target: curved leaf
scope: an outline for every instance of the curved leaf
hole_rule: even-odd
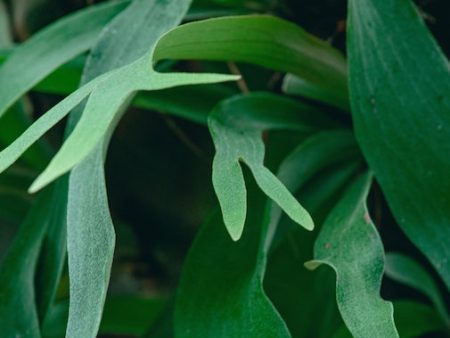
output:
[[[384,253],[381,240],[369,216],[365,205],[365,201],[372,181],[370,175],[362,175],[348,188],[343,197],[328,216],[314,245],[314,261],[304,263],[308,268],[313,269],[322,264],[326,264],[333,268],[337,274],[336,295],[339,309],[348,328],[355,337],[378,337],[383,338],[398,337],[393,318],[393,309],[392,304],[381,299],[379,294],[384,265]]]
[[[39,322],[35,301],[34,280],[36,264],[42,243],[48,223],[48,216],[49,210],[44,207],[49,200],[49,196],[48,192],[43,192],[43,195],[37,197],[36,205],[27,216],[20,228],[6,256],[1,265],[0,274],[0,326],[5,337],[40,337]]]
[[[346,64],[342,55],[328,44],[309,34],[299,27],[287,21],[275,17],[264,15],[243,16],[216,18],[183,25],[165,34],[157,44],[154,56],[154,60],[168,59],[195,59],[225,61],[238,61],[251,63],[271,69],[292,73],[301,77],[321,88],[340,100],[344,102],[348,99],[346,77]]]
[[[419,291],[426,295],[429,298],[444,321],[450,323],[450,319],[438,287],[433,279],[425,269],[415,261],[407,256],[397,253],[388,253],[386,256],[385,273],[388,277],[398,282],[402,283]]]
[[[450,90],[450,65],[423,22],[410,0],[350,0],[349,5],[349,20],[348,43],[350,87],[352,111],[357,139],[369,164],[382,189],[398,223],[407,236],[429,258],[450,290],[450,247],[446,239],[450,237],[450,155],[450,102],[448,94]]]

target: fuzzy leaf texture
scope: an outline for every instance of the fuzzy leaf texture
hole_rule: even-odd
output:
[[[354,181],[346,191],[343,197],[328,216],[314,245],[314,261],[305,263],[307,267],[313,269],[322,264],[326,264],[333,268],[337,275],[336,280],[336,296],[339,309],[348,328],[354,337],[359,338],[380,337],[378,338],[398,337],[393,318],[393,307],[391,303],[383,300],[379,295],[384,266],[384,252],[381,240],[369,216],[365,203],[372,180],[369,174],[364,174]]]
[[[224,222],[231,237],[235,240],[239,239],[243,231],[246,215],[246,193],[245,184],[240,162],[245,163],[250,169],[259,187],[272,199],[296,222],[311,231],[314,226],[313,220],[308,213],[296,200],[281,182],[264,165],[264,158],[265,148],[262,138],[263,130],[278,129],[304,131],[312,132],[324,128],[336,126],[328,117],[316,109],[289,99],[283,98],[268,94],[254,94],[250,96],[237,97],[226,101],[217,106],[209,116],[208,125],[215,145],[216,151],[213,163],[213,185],[221,206]]]

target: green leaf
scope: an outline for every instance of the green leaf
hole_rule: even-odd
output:
[[[296,222],[311,231],[313,227],[313,221],[307,212],[295,199],[286,188],[264,165],[265,148],[262,138],[263,131],[270,129],[284,129],[310,132],[325,128],[329,128],[337,125],[321,112],[310,106],[271,94],[265,94],[261,93],[234,97],[223,102],[216,107],[209,117],[208,124],[216,149],[216,153],[213,163],[213,185],[221,206],[225,225],[233,240],[238,240],[242,233],[247,212],[245,183],[239,161],[243,162],[249,167],[261,189],[272,199]]]
[[[424,268],[411,258],[398,253],[388,253],[386,256],[385,273],[388,277],[398,282],[402,283],[419,291],[426,295],[431,301],[443,320],[450,323],[450,319],[438,287],[434,280]]]
[[[349,100],[344,97],[335,95],[334,93],[306,80],[303,78],[296,76],[292,74],[287,74],[283,80],[282,89],[284,93],[294,95],[298,95],[315,100],[326,103],[330,105],[341,109],[345,111],[350,111]]]
[[[256,190],[249,201],[250,209],[247,225],[240,240],[236,242],[232,241],[228,235],[218,214],[209,220],[200,231],[192,245],[185,263],[178,291],[175,312],[175,336],[179,338],[190,337],[220,338],[237,337],[286,338],[290,335],[283,321],[264,293],[262,286],[262,281],[265,263],[264,250],[261,246],[260,239],[264,237],[271,214],[265,208],[264,197],[251,185]]]
[[[98,108],[104,109],[110,112],[103,121],[103,125],[99,126],[104,133],[96,135],[97,139],[87,147],[91,147],[89,157],[72,170],[69,181],[68,212],[68,239],[70,290],[71,301],[67,331],[67,337],[94,337],[97,332],[107,289],[114,247],[114,231],[109,213],[103,165],[104,157],[110,135],[114,127],[125,107],[124,100],[129,98],[133,91],[140,88],[163,88],[193,81],[201,82],[200,78],[210,79],[210,75],[168,74],[166,78],[152,70],[149,50],[156,42],[160,35],[180,22],[189,5],[189,1],[181,1],[166,3],[144,0],[139,0],[134,2],[106,28],[88,60],[83,78],[85,82],[115,68],[120,67],[115,73],[119,80],[135,76],[135,81],[127,85],[114,82],[109,84],[127,89],[132,88],[130,92],[122,93],[116,98],[94,91],[78,124],[82,109],[75,111],[71,116],[68,126],[69,131],[75,129],[68,138],[69,145],[77,134],[80,127],[91,119]],[[107,90],[107,94],[116,94],[116,91]],[[126,45],[128,53],[121,53]],[[153,77],[159,81],[153,86]],[[140,27],[136,33],[135,27]],[[86,149],[86,144],[81,147]]]
[[[178,291],[175,314],[176,337],[290,337],[285,325],[263,291],[262,284],[266,262],[266,256],[279,219],[276,215],[277,207],[269,201],[258,191],[254,181],[249,179],[249,213],[241,239],[237,242],[232,242],[217,215],[207,222],[198,235],[189,253],[185,263]],[[336,162],[335,152],[342,151],[343,155],[348,152],[348,147],[355,149],[355,144],[348,132],[329,132],[329,135],[317,136],[317,142],[308,142],[303,149],[296,151],[297,156],[292,156],[280,168],[288,168],[292,176],[298,168],[299,180],[308,180],[316,169]],[[320,155],[311,148],[325,150]],[[237,97],[235,101],[245,100],[244,97]],[[267,95],[273,99],[278,100],[272,95]],[[304,163],[298,160],[304,158]]]
[[[332,300],[335,296],[333,285],[335,281],[333,272],[323,268],[313,274],[303,267],[303,263],[312,256],[313,245],[317,232],[304,232],[285,217],[281,219],[273,213],[271,226],[279,220],[278,230],[275,234],[268,262],[264,285],[268,295],[285,321],[293,337],[309,337],[326,338],[330,337],[339,325],[343,325],[336,303]],[[357,146],[350,132],[331,132],[319,133],[312,136],[304,142],[285,159],[279,170],[279,177],[292,191],[296,191],[301,203],[309,210],[316,224],[320,226],[324,218],[341,195],[343,189],[361,167],[361,160],[357,151]]]
[[[120,110],[135,92],[141,90],[156,90],[185,85],[213,83],[226,81],[237,80],[235,75],[206,74],[172,73],[159,73],[152,70],[148,55],[129,65],[113,72],[103,81],[99,83],[90,96],[83,114],[75,128],[43,173],[35,181],[30,188],[31,193],[37,191],[68,171],[84,159],[116,124]]]
[[[450,247],[446,239],[450,237],[450,181],[448,177],[450,169],[450,102],[448,94],[450,90],[450,70],[449,63],[409,0],[386,0],[382,1],[352,0],[349,4],[348,52],[351,101],[356,136],[371,169],[379,182],[397,222],[408,237],[426,256],[440,274],[446,285],[450,290]]]
[[[60,121],[90,93],[105,77],[98,77],[67,97],[43,115],[37,120],[27,129],[10,145],[0,153],[0,173],[4,171],[9,167],[32,145],[50,129]]]
[[[115,1],[89,7],[67,16],[46,28],[15,49],[13,53],[0,68],[0,117],[16,101],[30,89],[54,70],[60,66],[88,49],[95,43],[102,28],[109,21],[128,4],[128,1]],[[41,62],[36,62],[37,58]]]
[[[329,93],[343,102],[348,100],[346,77],[346,66],[344,58],[338,51],[319,39],[309,34],[299,27],[289,22],[275,17],[263,15],[244,16],[217,18],[183,25],[165,34],[157,44],[154,56],[155,60],[168,59],[195,59],[225,61],[237,61],[246,62],[262,66],[267,68],[295,74]]]
[[[0,271],[0,326],[5,337],[40,337],[39,322],[35,301],[34,280],[36,264],[38,257],[40,248],[48,223],[48,210],[45,206],[49,199],[49,192],[43,192],[43,194],[37,197],[36,205],[27,216],[20,228],[5,258],[2,263]]]
[[[338,306],[344,321],[354,337],[398,337],[393,318],[393,309],[392,304],[381,299],[379,293],[384,266],[384,253],[382,243],[366,209],[365,202],[372,181],[370,176],[366,174],[356,179],[347,190],[344,195],[327,218],[314,245],[314,260],[304,264],[309,268],[313,269],[322,264],[326,264],[333,268],[337,274],[336,295]]]
[[[428,333],[435,333],[439,332],[444,335],[438,337],[448,337],[448,328],[440,319],[436,311],[427,305],[412,301],[403,300],[394,302],[395,316],[394,314],[395,320],[401,338],[414,338],[421,337]],[[447,334],[443,333],[447,330]]]

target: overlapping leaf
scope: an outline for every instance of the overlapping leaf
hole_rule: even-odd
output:
[[[307,212],[295,199],[286,188],[264,165],[264,157],[265,149],[262,137],[262,131],[272,129],[285,129],[311,132],[324,128],[336,127],[337,124],[332,121],[324,114],[312,107],[303,105],[295,101],[268,94],[254,94],[250,96],[236,97],[225,101],[215,108],[209,117],[208,124],[216,149],[216,153],[213,163],[213,184],[220,203],[225,224],[232,238],[237,241],[242,233],[246,216],[246,191],[240,161],[246,164],[252,172],[259,187],[272,199],[296,222],[311,231],[313,227],[313,221]]]
[[[307,262],[306,266],[313,269],[322,264],[326,264],[333,268],[337,274],[336,291],[337,302],[344,321],[354,337],[398,337],[393,318],[393,309],[392,304],[383,300],[379,295],[384,266],[384,254],[382,242],[371,220],[366,208],[365,203],[372,179],[369,175],[361,175],[347,190],[344,195],[327,218],[314,245],[314,261]]]
[[[0,117],[17,100],[41,80],[60,66],[90,48],[96,41],[100,32],[107,23],[129,3],[128,1],[116,1],[89,7],[73,14],[65,17],[37,34],[25,43],[21,44],[0,68]],[[41,61],[36,62],[37,58]]]
[[[50,199],[47,191],[37,198],[36,205],[27,216],[9,249],[6,257],[2,262],[0,272],[0,326],[5,337],[40,337],[39,320],[35,301],[34,280],[36,264],[42,243],[48,223],[48,217],[49,211],[45,206]]]
[[[251,15],[247,16],[217,18],[183,25],[167,33],[158,43],[154,56],[155,60],[168,59],[196,59],[247,62],[269,68],[297,75],[325,91],[341,102],[347,101],[346,66],[345,61],[341,54],[326,43],[306,32],[298,26],[278,18],[264,15]]]
[[[258,192],[254,182],[250,180],[249,216],[241,239],[237,243],[231,240],[223,227],[219,217],[215,216],[203,227],[189,253],[182,276],[177,299],[175,317],[176,337],[291,337],[285,325],[263,291],[262,283],[266,262],[266,256],[276,227],[279,220],[276,213],[277,207],[270,201],[264,202],[264,197]],[[294,177],[294,172],[298,172],[298,179],[292,187],[288,179],[286,183],[290,189],[298,188],[311,178],[315,171],[336,161],[335,153],[340,150],[344,153],[352,153],[355,145],[348,133],[335,131],[317,138],[317,142],[312,140],[295,152],[283,165],[281,171],[287,171]],[[264,123],[264,118],[258,119],[259,106],[247,105],[248,110],[241,111],[242,115],[248,114],[255,124]],[[228,100],[238,106],[240,101],[246,102],[246,96]],[[273,98],[277,103],[277,98],[270,95],[265,99]],[[291,266],[290,269],[303,268],[299,266]],[[327,186],[333,191],[334,186]]]
[[[426,270],[417,262],[407,256],[396,253],[390,253],[386,255],[386,261],[385,272],[387,276],[397,281],[413,288],[421,292],[427,296],[433,304],[444,322],[450,323],[450,318],[438,287],[436,283]]]
[[[450,103],[448,96],[450,89],[450,69],[448,61],[426,27],[410,0],[351,0],[349,4],[349,22],[348,39],[349,73],[352,111],[357,138],[370,167],[379,182],[397,222],[408,237],[428,257],[450,289],[450,247],[446,239],[450,237]]]

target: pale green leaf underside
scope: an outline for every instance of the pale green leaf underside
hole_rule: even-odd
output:
[[[325,115],[315,109],[288,99],[270,94],[253,94],[248,96],[237,96],[221,103],[213,110],[208,119],[208,125],[216,148],[216,152],[213,162],[213,185],[221,207],[225,225],[234,240],[238,240],[242,233],[247,213],[246,204],[246,189],[240,162],[245,163],[251,171],[259,187],[287,213],[290,218],[307,229],[312,230],[314,226],[313,221],[308,213],[298,202],[284,185],[264,165],[265,147],[262,138],[263,131],[273,129],[284,129],[310,132],[333,126],[333,122],[328,119]]]
[[[314,224],[309,214],[298,202],[284,185],[264,165],[264,157],[265,149],[262,134],[264,130],[279,129],[295,130],[303,132],[310,132],[325,128],[338,126],[321,112],[310,106],[298,103],[292,100],[269,94],[254,94],[250,96],[237,96],[221,103],[213,110],[208,119],[208,124],[216,150],[213,162],[213,183],[222,211],[224,222],[232,239],[238,240],[242,233],[247,212],[247,195],[240,162],[245,163],[251,171],[259,187],[273,200],[297,223],[309,230],[313,230]]]
[[[386,197],[388,203],[399,225],[412,242],[426,255],[450,289],[450,247],[447,240],[450,236],[450,99],[450,64],[423,22],[411,0],[351,0],[349,4],[349,22],[348,39],[349,73],[352,113],[357,140]]]
[[[65,17],[41,31],[17,48],[0,68],[0,116],[2,116],[9,107],[36,84],[60,66],[90,48],[96,41],[100,32],[107,23],[129,3],[129,1],[114,1],[92,6]]]
[[[45,170],[30,187],[30,192],[37,191],[68,171],[87,156],[107,133],[115,119],[117,112],[136,91],[143,90],[156,90],[185,85],[213,83],[235,80],[239,77],[232,75],[176,73],[158,73],[153,70],[147,55],[134,63],[114,72],[98,85],[91,94],[82,116],[74,130]]]
[[[391,303],[383,300],[379,295],[384,266],[384,253],[381,240],[368,214],[365,204],[371,183],[371,177],[366,174],[356,179],[347,190],[344,195],[327,218],[314,245],[314,261],[307,262],[306,266],[312,269],[322,264],[326,264],[333,268],[337,274],[336,295],[338,306],[344,321],[355,338],[383,338],[398,337],[393,318],[393,308]]]

